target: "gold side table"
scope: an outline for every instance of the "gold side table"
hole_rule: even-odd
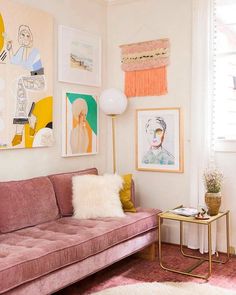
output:
[[[223,264],[229,261],[230,255],[229,229],[229,210],[225,212],[220,212],[217,216],[213,216],[206,220],[195,219],[195,217],[187,217],[171,213],[167,211],[162,213],[158,214],[159,224],[159,256],[160,266],[165,270],[177,273],[207,280],[211,276],[212,270],[212,262],[221,263]],[[163,265],[162,256],[162,242],[161,238],[162,228],[162,222],[164,219],[178,221],[180,225],[180,250],[182,255],[186,257],[192,258],[200,260],[191,267],[184,271],[180,271]],[[198,224],[207,226],[208,230],[208,252],[209,250],[208,258],[199,256],[190,255],[185,253],[183,249],[183,222]],[[226,222],[226,227],[227,249],[227,257],[224,261],[218,260],[212,258],[212,236],[211,227],[211,223],[225,216]],[[208,261],[208,271],[206,275],[200,275],[191,273],[194,269],[201,265],[201,264]]]

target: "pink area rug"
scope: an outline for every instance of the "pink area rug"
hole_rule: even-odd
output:
[[[191,282],[204,283],[204,280],[196,279],[178,274],[173,273],[163,270],[159,265],[158,259],[152,262],[133,256],[131,256],[91,276],[56,293],[53,295],[86,295],[119,285],[132,284],[144,282]],[[232,258],[227,264],[218,264],[214,263],[213,266],[212,275],[209,280],[209,284],[227,289],[236,290],[236,258]],[[163,248],[163,261],[168,262],[168,266],[173,267],[177,267],[182,270],[185,269],[196,261],[189,258],[183,258],[179,251],[179,247],[171,245],[165,245]],[[200,274],[207,271],[207,264],[205,263],[198,268],[193,272]],[[195,251],[189,251],[192,253]]]

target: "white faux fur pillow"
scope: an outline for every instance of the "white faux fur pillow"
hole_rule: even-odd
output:
[[[123,178],[116,174],[112,175],[107,174],[103,176],[91,175],[86,175],[76,176],[72,178],[73,191],[72,202],[74,210],[74,217],[80,219],[94,218],[101,217],[121,217],[125,216],[123,211],[121,202],[119,196],[119,192],[123,185]]]

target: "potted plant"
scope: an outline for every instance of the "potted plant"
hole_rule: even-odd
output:
[[[223,174],[217,169],[209,169],[205,171],[204,176],[204,182],[206,190],[205,197],[205,202],[207,206],[208,210],[208,215],[213,216],[218,214],[221,203],[221,191],[223,180]]]

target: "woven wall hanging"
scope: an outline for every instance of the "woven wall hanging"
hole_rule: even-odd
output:
[[[163,95],[167,93],[167,72],[166,68],[169,63],[169,54],[170,48],[169,39],[162,39],[160,40],[156,40],[125,45],[121,45],[122,65],[122,70],[125,71],[125,92],[127,97],[144,96],[148,96]]]

